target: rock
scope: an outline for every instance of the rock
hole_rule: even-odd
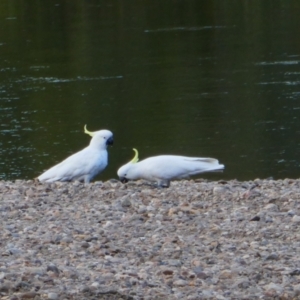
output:
[[[294,289],[297,295],[300,295],[300,284],[297,284],[293,286]]]
[[[291,276],[299,276],[300,274],[300,269],[296,269],[291,272],[290,273]]]
[[[90,247],[90,244],[87,242],[83,242],[81,245],[82,248],[86,248],[85,249]]]
[[[296,214],[294,210],[290,210],[286,213],[290,216],[294,216]]]
[[[167,263],[169,266],[173,266],[177,267],[182,265],[182,262],[180,260],[174,259],[170,259],[166,261],[166,265]]]
[[[173,275],[174,271],[172,270],[165,270],[161,272],[165,275],[169,275],[167,276]]]
[[[50,271],[56,273],[58,276],[59,274],[59,269],[54,265],[48,265],[46,270],[47,272]]]
[[[207,290],[203,289],[201,292],[203,299],[208,299],[213,298],[214,294],[213,290]]]
[[[0,293],[4,294],[8,294],[11,288],[11,284],[7,283],[0,283]]]
[[[250,221],[260,221],[260,216],[256,216],[252,218],[251,217]]]
[[[19,296],[20,299],[34,299],[38,294],[34,292],[24,292],[26,293],[21,293]]]
[[[197,272],[196,274],[197,278],[201,279],[205,279],[209,277],[209,275],[208,275],[204,272]]]
[[[264,207],[264,210],[275,212],[279,211],[278,210],[278,206],[275,204],[271,203],[269,204]]]
[[[57,293],[56,293],[51,292],[47,294],[48,299],[54,300],[59,299],[59,297]]]
[[[231,270],[224,270],[220,272],[219,278],[222,279],[227,279],[232,278],[232,274]]]
[[[300,223],[300,216],[296,215],[295,214],[292,218],[292,222],[297,223],[297,224]]]
[[[251,285],[251,284],[249,280],[244,278],[242,278],[238,279],[235,283],[235,286],[241,289],[248,289]]]
[[[131,202],[128,198],[124,198],[126,199],[122,200],[121,204],[123,207],[127,207],[126,208],[131,206]]]
[[[97,288],[101,285],[97,282],[93,282],[91,286],[95,288]]]
[[[273,253],[269,255],[266,257],[266,260],[278,260],[279,258],[278,254],[277,253]]]
[[[9,247],[8,252],[12,255],[17,255],[22,253],[22,250],[18,248],[14,247]]]
[[[226,187],[222,186],[217,186],[213,188],[213,194],[216,195],[224,195],[227,191],[228,193],[228,189]]]
[[[281,285],[273,283],[274,282],[272,282],[268,284],[264,286],[264,287],[266,291],[266,293],[268,293],[270,295],[274,295],[272,291],[274,291],[279,294],[281,293],[283,289]]]
[[[186,284],[188,283],[184,280],[180,279],[173,282],[174,287],[175,286],[180,286],[180,287],[188,285]]]

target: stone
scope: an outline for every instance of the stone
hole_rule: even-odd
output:
[[[161,272],[165,275],[173,275],[174,271],[172,270],[165,270]]]
[[[56,293],[51,292],[47,294],[48,299],[54,300],[59,299],[59,297],[57,293]]]
[[[21,293],[19,296],[20,299],[34,299],[38,294],[35,292],[24,292],[26,293]]]
[[[233,275],[232,274],[231,270],[224,270],[220,272],[219,278],[221,279],[225,279],[232,278]]]
[[[273,212],[277,212],[278,210],[278,206],[276,204],[272,203],[268,204],[264,207],[264,211],[265,210]]]
[[[175,286],[186,286],[187,284],[188,283],[184,280],[180,279],[173,282],[174,287]]]
[[[127,207],[126,208],[131,206],[131,202],[128,198],[124,198],[126,199],[122,200],[121,204],[123,207]]]
[[[266,260],[278,260],[279,258],[278,254],[277,253],[273,253],[269,255],[266,257]]]
[[[296,214],[294,210],[290,210],[286,213],[290,216],[294,216]]]
[[[292,218],[292,222],[294,223],[298,223],[296,224],[300,223],[300,216],[296,215],[295,214]]]

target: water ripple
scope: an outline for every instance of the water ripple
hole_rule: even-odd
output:
[[[43,83],[41,82],[50,83],[61,83],[68,82],[87,81],[105,80],[116,79],[121,79],[124,77],[121,75],[117,76],[110,76],[90,77],[83,77],[79,76],[75,78],[66,78],[46,77],[25,77],[24,75],[23,79],[16,80],[15,82],[20,83],[27,81],[36,82]]]
[[[160,32],[164,32],[181,31],[198,31],[212,29],[223,29],[228,27],[226,26],[205,26],[201,27],[179,27],[167,28],[149,29],[144,30],[145,33]]]
[[[260,82],[256,84],[263,85],[281,85],[279,84],[284,85],[299,85],[300,83],[300,81],[276,81],[272,82]]]
[[[265,66],[272,65],[292,65],[299,64],[300,62],[300,60],[293,60],[289,61],[282,61],[266,62],[260,62],[254,64],[256,65],[263,66],[267,65]]]

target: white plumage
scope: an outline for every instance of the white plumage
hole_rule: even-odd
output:
[[[157,182],[158,186],[168,187],[172,179],[186,178],[193,175],[205,172],[223,170],[225,165],[219,164],[218,159],[210,158],[189,157],[172,155],[163,155],[150,157],[138,162],[138,153],[136,149],[133,149],[136,154],[134,158],[130,162],[123,166],[118,171],[118,175],[121,181],[124,182],[131,180],[143,179]]]
[[[39,181],[43,182],[66,181],[72,181],[76,180],[81,181],[88,183],[98,174],[105,169],[108,163],[107,145],[111,145],[113,142],[113,135],[111,131],[107,130],[102,130],[93,132],[89,132],[85,127],[85,133],[86,133],[92,136],[89,146],[65,159],[65,160],[51,168],[38,177]]]

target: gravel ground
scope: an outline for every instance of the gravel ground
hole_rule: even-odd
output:
[[[203,180],[172,182],[169,189],[158,189],[141,181],[124,185],[114,180],[106,182],[96,182],[86,185],[77,182],[44,184],[32,181],[0,181],[0,226],[1,230],[0,249],[0,299],[162,299],[300,299],[300,180],[256,180],[247,182],[231,181],[212,182]]]

